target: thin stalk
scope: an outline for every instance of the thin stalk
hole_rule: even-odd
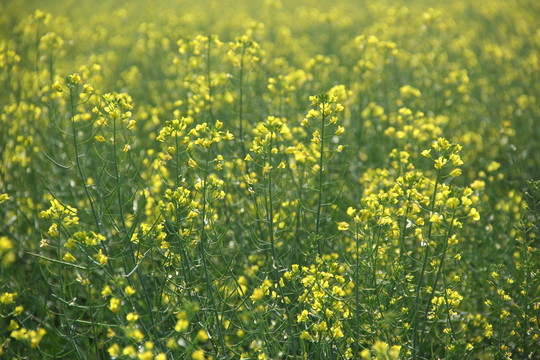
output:
[[[427,262],[429,254],[429,243],[431,239],[432,225],[433,224],[430,220],[428,227],[428,233],[426,239],[426,243],[424,256],[423,263],[419,279],[417,284],[415,293],[416,293],[415,305],[413,313],[413,319],[414,323],[413,330],[413,339],[412,358],[417,360],[418,343],[418,336],[417,332],[418,326],[418,317],[417,317],[419,305],[420,297],[420,289],[423,279],[425,271],[427,266]],[[435,204],[435,200],[438,188],[439,180],[440,180],[441,170],[438,170],[435,184],[433,194],[431,199],[431,203],[430,214],[432,214],[434,210]]]
[[[238,109],[239,117],[239,134],[241,146],[243,156],[244,160],[246,156],[246,152],[244,140],[243,123],[243,78],[244,58],[247,45],[243,44],[242,49],[242,53],[240,61],[239,85],[239,111]],[[246,170],[246,174],[248,174],[248,163],[249,162],[245,161]]]
[[[145,283],[138,266],[132,242],[129,235],[130,232],[127,227],[123,210],[123,205],[121,191],[122,184],[120,181],[120,175],[117,156],[116,155],[117,134],[116,123],[116,119],[113,119],[113,160],[116,184],[117,198],[119,209],[121,224],[128,243],[133,265],[136,269],[137,277],[143,290],[143,294],[151,324],[153,334],[156,341],[160,341],[158,335],[151,303]],[[161,344],[158,344],[161,349]]]
[[[86,177],[83,172],[81,164],[79,160],[80,156],[78,148],[78,143],[74,117],[75,111],[74,94],[73,89],[73,85],[68,86],[70,90],[69,97],[70,95],[71,113],[72,132],[75,154],[75,160],[79,175],[83,183],[84,190],[87,198],[89,201],[94,219],[98,232],[101,233],[101,229],[100,222],[98,219],[93,200],[89,193],[88,188]]]
[[[356,258],[355,281],[355,314],[356,318],[355,327],[356,332],[355,336],[357,341],[354,342],[356,347],[360,339],[360,329],[359,331],[360,323],[360,308],[359,281],[359,269],[360,265],[359,256],[359,226],[356,222],[355,228],[356,250]]]
[[[202,200],[203,201],[202,208],[202,221],[200,249],[201,256],[204,270],[205,278],[211,305],[214,313],[215,320],[217,332],[220,342],[221,349],[223,353],[223,356],[226,356],[225,344],[224,342],[223,335],[221,332],[221,324],[219,316],[213,294],[212,287],[208,270],[206,255],[206,233],[205,229],[206,217],[206,195],[208,172],[210,153],[209,149],[206,149],[206,155],[204,177]]]
[[[422,357],[422,347],[424,343],[425,337],[425,330],[427,323],[428,314],[435,291],[444,266],[444,262],[448,245],[448,240],[450,236],[451,232],[453,228],[453,223],[455,214],[455,210],[451,219],[450,226],[445,236],[445,241],[441,257],[440,263],[428,301],[426,305],[426,309],[425,309],[423,322],[421,332],[420,347],[420,351],[419,356]],[[445,289],[442,290],[446,293]]]
[[[288,305],[285,301],[284,293],[280,283],[278,263],[283,266],[277,254],[275,247],[274,233],[273,212],[272,180],[272,158],[273,138],[274,132],[271,130],[270,143],[268,154],[270,168],[268,176],[268,192],[267,190],[268,201],[267,220],[269,228],[269,233],[272,255],[272,265],[276,284],[281,297],[282,297],[287,317],[287,328],[294,352],[296,351],[296,343],[292,328],[291,317],[289,313]]]
[[[318,199],[317,212],[316,225],[316,229],[315,233],[317,241],[317,248],[319,257],[323,256],[322,255],[321,246],[319,236],[320,218],[322,203],[322,190],[323,176],[324,154],[324,143],[325,135],[324,137],[325,121],[325,107],[326,103],[323,103],[322,110],[321,135],[320,143],[321,143],[320,149],[319,166],[319,178]]]
[[[211,44],[212,38],[211,36],[207,36],[208,41],[207,52],[206,66],[207,78],[207,82],[209,98],[208,100],[209,104],[209,111],[210,119],[212,124],[214,123],[214,119],[212,107],[213,103],[212,98],[211,74],[210,72],[211,66]]]
[[[62,301],[62,310],[63,314],[66,324],[69,341],[77,354],[77,358],[80,359],[84,358],[76,342],[75,342],[68,313],[67,314],[66,303]],[[62,298],[66,298],[66,286],[64,282],[64,278],[63,263],[62,261],[58,261],[58,276],[60,284],[61,294],[62,292]],[[62,248],[60,241],[60,237],[58,235],[57,254],[58,259],[62,258],[60,249]]]

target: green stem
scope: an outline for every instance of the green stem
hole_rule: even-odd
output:
[[[218,313],[216,304],[214,299],[212,287],[208,270],[206,255],[206,237],[207,237],[205,229],[206,217],[206,196],[208,172],[208,169],[210,153],[209,149],[206,149],[206,155],[202,199],[203,202],[202,207],[202,213],[201,236],[200,249],[203,266],[208,293],[210,300],[215,319],[217,333],[219,338],[221,349],[223,353],[223,356],[226,356],[225,344],[224,342],[223,335],[221,332],[221,324]],[[218,356],[219,359],[219,353]]]
[[[428,233],[427,233],[425,250],[422,268],[421,270],[419,279],[415,290],[416,296],[414,309],[413,314],[413,320],[414,324],[413,329],[413,339],[412,358],[413,360],[417,359],[418,343],[418,336],[417,332],[418,328],[418,312],[420,297],[420,290],[427,265],[428,255],[429,257],[429,244],[431,239],[431,235],[433,223],[430,220],[428,227]],[[437,176],[431,201],[430,215],[433,213],[435,205],[435,200],[438,188],[441,173],[440,169],[437,173]]]
[[[324,143],[325,135],[324,137],[325,123],[325,107],[326,103],[323,103],[322,110],[321,135],[320,143],[321,143],[320,149],[319,166],[319,178],[318,199],[317,212],[316,225],[316,229],[315,233],[316,237],[318,254],[320,258],[322,255],[321,246],[319,236],[320,218],[322,203],[322,189],[323,177],[324,155]]]
[[[441,257],[440,263],[428,301],[426,305],[422,327],[421,332],[420,346],[420,350],[419,357],[423,356],[422,355],[422,347],[424,343],[425,337],[425,330],[427,323],[428,313],[431,306],[432,299],[433,299],[440,276],[444,267],[444,262],[448,245],[448,240],[450,236],[453,227],[453,223],[455,214],[455,210],[451,219],[450,226],[447,232],[445,237],[445,241]],[[444,288],[443,290],[446,295],[446,291]]]

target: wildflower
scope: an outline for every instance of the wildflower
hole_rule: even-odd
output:
[[[57,81],[55,81],[51,86],[52,89],[58,92],[62,92],[62,88],[59,82]]]
[[[196,336],[196,341],[204,342],[208,340],[209,337],[206,331],[201,329],[202,330],[199,330]]]
[[[43,328],[38,328],[37,332],[33,330],[29,331],[28,335],[30,340],[30,343],[32,348],[36,348],[39,344],[46,333],[46,330],[42,329]]]
[[[473,221],[478,221],[480,219],[480,215],[476,209],[475,208],[471,208],[469,212],[469,217],[472,218]]]
[[[175,326],[175,331],[179,332],[183,332],[183,331],[187,330],[188,326],[189,326],[189,322],[185,319],[178,319],[178,320]]]
[[[139,316],[138,315],[131,312],[126,315],[126,320],[130,322],[134,322],[138,320]]]
[[[128,285],[125,289],[125,292],[127,296],[131,296],[135,294],[136,292],[136,290],[132,288],[132,287]]]
[[[99,262],[100,266],[104,266],[106,265],[108,261],[108,257],[106,256],[102,253],[102,249],[100,249],[98,254],[94,255],[94,258]]]
[[[83,92],[84,94],[88,94],[94,92],[94,88],[93,85],[89,84],[85,84],[83,87]]]
[[[119,309],[120,301],[120,300],[114,297],[112,299],[111,297],[109,309],[114,313],[117,313]]]
[[[136,355],[136,351],[134,347],[130,345],[126,347],[125,347],[122,352],[122,355],[130,357],[135,357]]]
[[[204,352],[203,350],[196,350],[191,354],[191,358],[194,360],[203,360],[205,359]]]
[[[349,229],[349,224],[346,222],[339,222],[338,225],[338,230],[343,231],[345,231]]]
[[[393,345],[389,351],[390,359],[394,360],[399,358],[399,356],[401,349],[402,346],[398,345]]]
[[[447,159],[446,159],[441,156],[436,161],[435,159],[435,163],[434,167],[438,170],[439,170],[447,163]]]
[[[0,303],[4,305],[7,305],[13,303],[15,298],[18,294],[19,293],[12,293],[4,292],[0,297]]]
[[[320,142],[320,135],[318,130],[315,130],[312,135],[312,139],[311,141],[316,144],[319,144]]]
[[[258,288],[254,290],[252,295],[251,296],[251,300],[255,302],[261,300],[264,296],[265,295],[263,290],[259,288]]]
[[[440,224],[442,219],[442,215],[435,213],[430,217],[430,222],[433,223]]]
[[[297,323],[306,322],[308,318],[308,311],[304,309],[301,314],[300,313],[297,317]]]
[[[340,324],[337,326],[332,327],[331,331],[332,335],[333,338],[336,339],[343,337],[344,335],[341,329],[341,324]]]
[[[446,206],[451,209],[456,209],[459,205],[459,199],[458,199],[454,197],[450,197],[446,202]]]
[[[16,306],[16,307],[13,312],[13,314],[17,316],[21,314],[24,310],[24,307],[22,306]]]
[[[430,155],[431,149],[425,149],[427,150],[423,150],[421,154],[423,156],[427,158],[431,158],[431,153]]]
[[[76,73],[72,75],[71,75],[68,77],[71,84],[78,84],[81,80],[80,74]]]
[[[9,326],[7,327],[7,331],[10,331],[15,330],[19,328],[19,326],[17,322],[15,320],[11,319],[10,322]]]
[[[65,261],[75,263],[77,262],[77,260],[69,251],[64,255],[63,260]]]

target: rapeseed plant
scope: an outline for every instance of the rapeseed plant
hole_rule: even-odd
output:
[[[538,53],[540,38],[535,26],[540,7],[531,1],[518,3],[490,0],[480,5],[459,1],[446,4],[382,2],[233,2],[158,2],[53,4],[25,0],[6,4],[0,19],[0,284],[0,358],[218,359],[338,359],[533,358],[539,354],[538,312],[540,307],[538,247],[539,212]]]

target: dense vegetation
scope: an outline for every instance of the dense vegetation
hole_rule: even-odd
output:
[[[278,1],[21,1],[4,3],[0,23],[0,358],[131,359],[520,359],[540,357],[540,269],[538,236],[540,224],[540,29],[540,3],[533,1],[455,1],[437,6],[428,1]]]

